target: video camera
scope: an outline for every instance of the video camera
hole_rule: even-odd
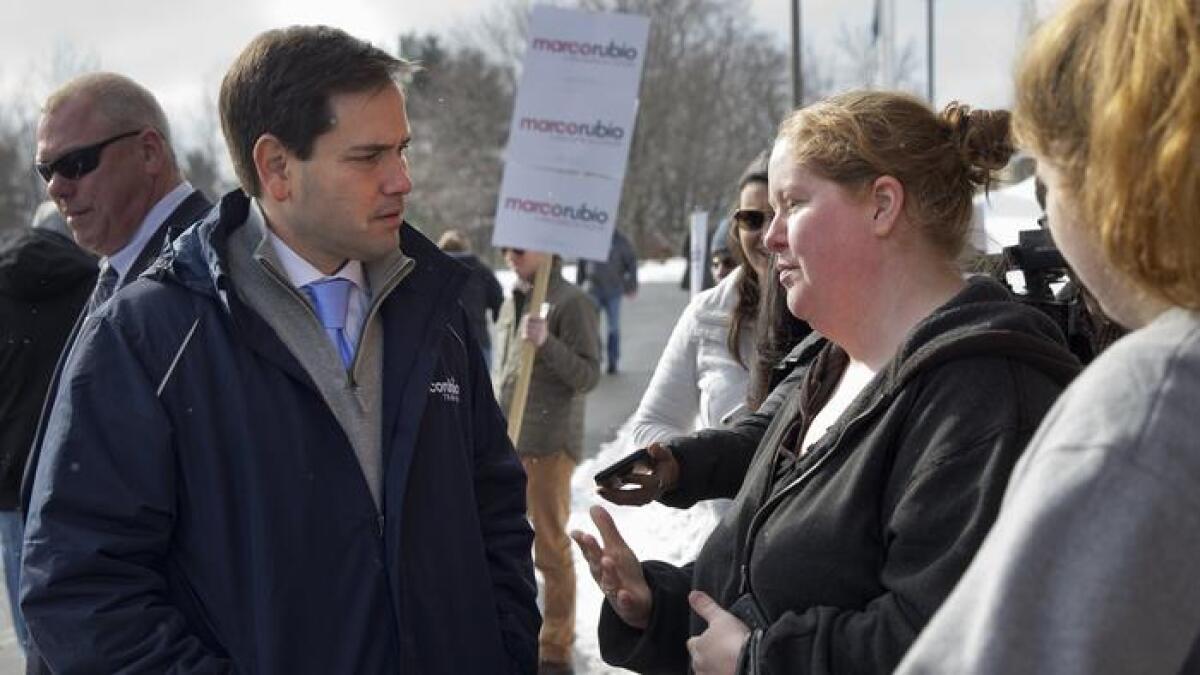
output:
[[[1018,234],[1018,244],[1003,248],[1003,257],[1008,271],[1019,271],[1024,279],[1024,297],[1033,302],[1046,302],[1057,303],[1051,284],[1069,282],[1069,270],[1065,259],[1055,245],[1047,229],[1022,230]],[[1013,290],[1006,277],[1005,283]]]
[[[1071,322],[1071,305],[1079,301],[1077,297],[1061,298],[1055,291],[1059,291],[1071,281],[1070,272],[1065,259],[1055,245],[1048,230],[1038,229],[1018,232],[1018,245],[1004,247],[1002,255],[1003,267],[1001,280],[1020,302],[1034,307],[1051,317],[1070,340]],[[1008,274],[1013,272],[1019,273],[1024,281],[1024,289],[1015,288]]]
[[[1066,338],[1070,350],[1086,365],[1108,344],[1122,333],[1121,329],[1106,318],[1094,316],[1092,308],[1085,302],[1080,285],[1074,278],[1065,259],[1054,243],[1048,230],[1040,227],[1033,230],[1019,231],[1017,244],[1003,248],[999,277],[1019,301],[1041,311],[1054,320]],[[1024,290],[1017,290],[1008,276],[1016,271],[1024,279]]]

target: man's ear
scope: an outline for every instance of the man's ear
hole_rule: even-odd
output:
[[[278,202],[286,201],[291,193],[289,163],[291,156],[280,140],[271,134],[262,134],[255,143],[251,152],[262,194]]]
[[[145,128],[137,138],[138,146],[138,152],[147,172],[151,175],[157,175],[165,172],[171,162],[166,142],[160,133],[155,128]]]
[[[903,210],[905,194],[903,185],[895,178],[889,175],[885,175],[875,179],[870,188],[868,194],[869,203],[874,212],[872,230],[875,235],[881,237],[886,237],[893,231]]]

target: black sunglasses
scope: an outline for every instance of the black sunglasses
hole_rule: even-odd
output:
[[[521,256],[525,254],[525,249],[508,247],[501,247],[501,251],[502,255],[509,252],[516,256]]]
[[[732,220],[735,225],[749,232],[755,232],[761,230],[768,223],[772,220],[774,216],[773,212],[749,209],[739,209],[732,215]]]
[[[140,134],[141,130],[122,133],[91,145],[68,152],[52,162],[35,164],[36,170],[45,182],[50,182],[55,173],[64,178],[74,180],[86,175],[96,169],[100,163],[101,153],[105,147],[119,140]]]

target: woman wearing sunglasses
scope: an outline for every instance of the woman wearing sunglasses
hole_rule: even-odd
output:
[[[695,430],[725,426],[745,408],[750,363],[754,344],[754,325],[760,297],[760,280],[766,272],[767,255],[762,239],[763,227],[771,212],[767,200],[767,179],[762,167],[753,167],[740,179],[737,208],[730,219],[727,246],[738,266],[718,285],[697,295],[684,310],[674,328],[645,393],[632,419],[632,441],[638,448]],[[615,501],[631,497],[626,494],[612,492]],[[642,499],[624,503],[645,503],[649,500]]]
[[[1098,356],[1056,403],[1017,467],[996,525],[957,588],[918,641],[905,665],[905,673],[1200,673],[1200,590],[1195,571],[1200,552],[1200,453],[1197,397],[1200,381],[1200,3],[1182,0],[1073,0],[1042,26],[1031,40],[1017,73],[1015,124],[1020,141],[1030,149],[1048,189],[1048,225],[1062,253],[1107,314],[1132,331]]]
[[[606,599],[598,631],[605,661],[640,672],[755,673],[890,672],[958,579],[993,521],[1012,466],[1048,408],[1079,367],[1051,319],[1014,301],[1003,287],[988,278],[964,280],[955,262],[966,240],[973,195],[1011,155],[1006,115],[951,105],[939,116],[912,96],[882,92],[852,92],[797,110],[783,123],[771,154],[769,199],[775,215],[765,234],[792,314],[809,322],[825,342],[767,428],[731,507],[688,569],[637,560],[602,507],[591,509],[604,543],[585,533],[573,533]]]

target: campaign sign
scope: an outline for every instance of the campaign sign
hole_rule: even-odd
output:
[[[532,87],[518,92],[506,155],[507,159],[537,166],[575,170],[615,178],[624,175],[636,116],[636,103],[630,99],[619,100],[551,91],[545,88]]]
[[[603,261],[607,259],[620,198],[621,186],[619,181],[596,176],[587,176],[534,168],[510,162],[506,167],[499,196],[493,240],[495,246],[552,252],[563,256]]]
[[[649,31],[649,18],[631,14],[590,12],[537,5],[531,12],[529,45],[523,59],[522,75],[519,87],[524,90],[529,82],[550,83],[553,88],[565,83],[590,84],[602,95],[631,99],[637,96]]]
[[[606,260],[620,201],[620,194],[636,117],[637,97],[649,28],[648,18],[626,14],[597,13],[540,6],[533,9],[530,21],[530,35],[517,92],[493,236],[494,245],[551,252],[590,260]]]

